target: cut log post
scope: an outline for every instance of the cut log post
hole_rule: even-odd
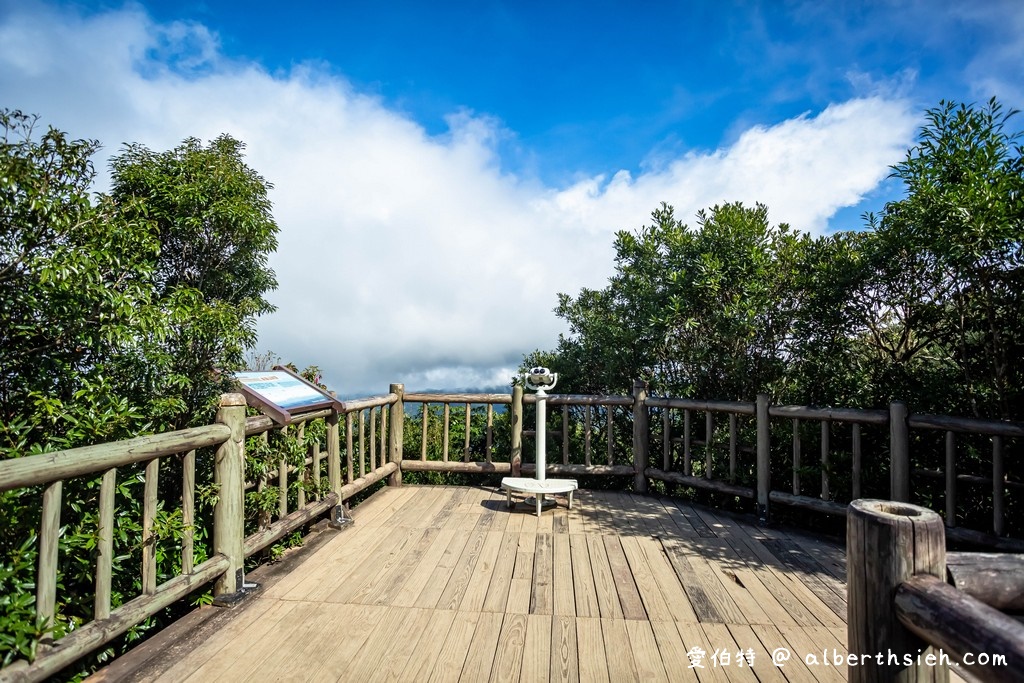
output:
[[[851,683],[890,681],[948,681],[948,667],[942,664],[927,664],[928,655],[940,656],[938,649],[928,645],[900,622],[892,599],[898,586],[915,575],[931,575],[945,580],[945,534],[941,517],[932,510],[904,503],[861,498],[849,504],[847,520],[848,650],[859,658],[856,663],[848,662],[848,676]]]
[[[511,464],[511,476],[516,477],[521,476],[522,453],[523,419],[523,387],[518,385],[513,387],[512,391],[511,424],[511,452],[510,456]]]
[[[633,444],[634,466],[634,491],[640,493],[647,493],[647,483],[645,473],[649,458],[649,415],[646,403],[648,384],[642,380],[635,380],[633,387]]]
[[[390,384],[389,393],[397,394],[397,400],[391,404],[388,436],[389,460],[398,466],[397,470],[388,477],[388,486],[402,486],[402,474],[401,467],[403,456],[404,438],[403,434],[404,418],[404,384]]]
[[[213,551],[226,556],[229,563],[225,572],[218,577],[214,587],[214,596],[216,604],[227,606],[235,603],[243,596],[244,572],[244,452],[246,399],[241,393],[222,394],[216,421],[230,428],[230,438],[220,445],[216,453],[214,477],[218,490],[217,502],[214,509]]]

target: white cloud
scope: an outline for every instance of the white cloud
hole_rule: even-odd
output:
[[[723,201],[765,202],[775,221],[819,232],[838,209],[856,204],[883,179],[911,141],[916,121],[904,99],[879,96],[848,101],[773,126],[750,128],[729,148],[685,155],[634,177],[624,171],[581,180],[568,188],[553,187],[505,172],[495,146],[509,135],[495,119],[460,110],[448,117],[449,133],[432,137],[413,121],[316,65],[302,65],[285,74],[270,74],[257,65],[228,60],[220,52],[216,37],[200,25],[157,25],[139,10],[116,11],[85,18],[32,5],[10,13],[0,26],[0,88],[6,105],[44,114],[47,121],[77,136],[99,138],[113,152],[127,140],[166,150],[188,135],[209,139],[225,131],[247,142],[249,163],[274,184],[275,215],[281,229],[279,250],[272,261],[281,286],[272,298],[280,310],[260,322],[261,345],[300,365],[316,363],[341,393],[386,391],[389,381],[405,381],[410,389],[507,381],[524,352],[553,346],[563,326],[551,312],[558,292],[601,286],[612,272],[612,233],[641,226],[662,200],[674,205],[678,216],[692,217],[697,210]]]

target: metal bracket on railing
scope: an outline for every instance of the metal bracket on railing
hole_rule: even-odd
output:
[[[347,507],[342,504],[334,507],[331,514],[331,518],[328,524],[331,528],[338,529],[346,528],[354,524],[355,521]]]
[[[232,607],[238,604],[249,594],[259,591],[261,586],[257,583],[245,580],[243,569],[239,569],[236,573],[236,582],[237,590],[233,593],[224,594],[217,596],[213,599],[213,605],[220,607]]]

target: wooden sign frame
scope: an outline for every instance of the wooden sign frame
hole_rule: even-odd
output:
[[[342,403],[327,392],[289,369],[279,365],[268,371],[249,371],[233,373],[234,378],[241,392],[246,398],[248,404],[258,408],[277,423],[283,426],[293,422],[293,416],[324,408],[333,408],[339,411],[343,410]]]

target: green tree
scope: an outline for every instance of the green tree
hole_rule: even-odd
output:
[[[865,247],[872,271],[860,291],[861,316],[871,333],[868,340],[879,358],[895,368],[885,390],[892,391],[913,376],[924,392],[939,392],[949,408],[980,415],[1020,418],[1024,355],[1024,162],[1020,131],[1012,132],[1008,126],[1015,111],[1007,111],[994,99],[982,106],[944,102],[928,112],[917,143],[892,173],[904,182],[908,196],[887,205],[881,217],[868,216],[873,232]],[[932,381],[922,382],[922,375],[932,375]]]
[[[113,368],[138,357],[140,337],[159,337],[163,331],[162,321],[152,302],[151,277],[159,243],[143,221],[128,219],[108,197],[92,200],[88,192],[95,173],[90,159],[98,144],[93,141],[73,140],[53,128],[33,140],[35,119],[18,112],[0,111],[0,360],[0,447],[5,458],[48,443],[58,446],[123,436],[128,422],[138,422],[141,414],[123,401],[128,386]]]
[[[629,392],[632,378],[648,379],[655,390],[679,395],[745,399],[772,386],[781,390],[797,304],[797,266],[809,240],[784,225],[770,227],[765,206],[722,205],[698,214],[698,229],[691,229],[675,217],[672,207],[664,204],[652,213],[653,223],[636,233],[621,230],[616,237],[616,271],[605,290],[583,290],[576,299],[561,293],[556,313],[570,324],[570,335],[559,339],[558,358],[550,361],[566,374],[574,390]],[[541,355],[535,354],[527,363],[537,362]]]
[[[273,186],[243,162],[244,144],[224,134],[205,146],[191,137],[172,150],[157,153],[139,144],[129,145],[112,160],[112,197],[129,219],[149,222],[161,245],[153,266],[153,293],[171,325],[167,335],[151,344],[148,356],[162,360],[149,366],[162,372],[164,393],[182,398],[172,425],[180,427],[192,421],[204,422],[208,417],[204,409],[224,383],[216,370],[233,370],[245,364],[244,352],[256,342],[255,319],[275,309],[264,297],[277,286],[274,274],[268,265],[269,255],[276,249],[278,228],[272,216],[268,193]]]
[[[862,251],[866,233],[838,232],[804,242],[792,271],[795,278],[796,303],[785,358],[787,390],[782,398],[788,402],[817,405],[863,406],[868,400],[864,378],[868,373],[869,364],[864,353],[862,339],[866,332],[852,298],[863,281],[866,266]]]
[[[272,309],[264,296],[276,284],[266,261],[277,243],[267,195],[269,185],[241,161],[242,144],[223,136],[206,147],[191,139],[171,152],[157,153],[132,145],[114,160],[115,191],[111,196],[93,195],[95,141],[75,140],[52,128],[39,134],[34,117],[5,109],[0,116],[0,457],[7,458],[113,440],[196,422],[207,424],[213,416],[209,409],[226,380],[215,371],[240,368],[243,352],[254,340],[255,317]],[[43,630],[34,621],[35,532],[39,522],[38,490],[16,490],[0,497],[0,660],[31,656]],[[75,478],[63,485],[63,505],[73,513],[62,517],[56,636],[89,619],[98,482]],[[115,606],[139,592],[141,469],[118,468],[118,507],[112,599]],[[163,576],[177,570],[176,538],[182,533],[181,512],[160,510],[156,519],[158,571]],[[160,477],[161,500],[178,501],[181,476]],[[204,524],[198,523],[196,558],[205,557]],[[137,638],[152,622],[133,628],[127,638]]]

